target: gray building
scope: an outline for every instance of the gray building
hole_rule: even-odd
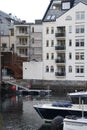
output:
[[[22,57],[27,58],[28,61],[34,60],[39,61],[43,60],[42,59],[42,21],[40,20],[36,20],[35,23],[28,23],[24,22],[20,23],[14,25],[14,36],[15,48],[15,52],[16,52],[18,56]]]

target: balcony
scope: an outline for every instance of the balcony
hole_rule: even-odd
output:
[[[65,59],[55,59],[55,62],[58,63],[65,63]]]
[[[57,46],[59,45],[55,46],[55,50],[65,50],[65,46],[63,45]]]
[[[16,34],[16,36],[29,36],[29,32],[24,31],[26,32],[21,32],[17,31]]]
[[[66,32],[65,34],[66,31],[65,30],[65,26],[59,26],[58,25],[57,30],[55,34],[55,37],[59,37],[57,38],[61,37],[65,37]]]
[[[18,43],[17,42],[16,47],[29,47],[28,43]]]
[[[65,32],[61,33],[55,33],[55,37],[65,37]]]
[[[57,77],[62,76],[60,77],[65,76],[65,72],[55,72],[55,76],[59,76]]]

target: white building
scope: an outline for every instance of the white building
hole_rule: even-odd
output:
[[[35,24],[31,24],[30,27],[30,36],[29,49],[29,61],[34,60],[38,61],[42,61],[42,20],[35,20]]]
[[[43,18],[43,61],[42,65],[38,62],[39,70],[42,70],[42,75],[41,73],[40,75],[41,71],[36,71],[36,76],[37,75],[43,76],[42,77],[42,79],[45,80],[78,80],[83,81],[87,80],[87,42],[86,44],[87,38],[87,1],[85,0],[66,0],[68,1],[62,0],[51,0],[50,4],[49,5]],[[33,71],[31,76],[28,70],[27,72],[28,74],[25,73],[27,63],[24,63],[23,70],[23,78],[26,79],[26,77],[29,79],[33,78],[35,74],[35,70]],[[31,71],[31,68],[29,64],[28,68],[29,66]],[[36,70],[37,70],[38,67],[36,67]],[[36,79],[38,79],[37,76]],[[36,64],[38,63],[33,63]]]

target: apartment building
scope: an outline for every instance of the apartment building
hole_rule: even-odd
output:
[[[31,24],[30,27],[30,38],[29,51],[30,49],[29,54],[29,61],[34,60],[38,61],[42,61],[42,20],[35,20],[35,24]]]
[[[29,51],[29,25],[25,23],[20,24],[22,23],[19,24],[19,23],[15,25],[14,26],[14,36],[15,50],[15,54],[16,52],[18,56],[23,57],[28,57]]]
[[[43,60],[42,64],[41,62],[35,63],[34,61],[32,65],[33,66],[35,67],[35,64],[38,64],[36,70],[38,77],[43,80],[64,80],[62,81],[69,80],[83,81],[87,80],[87,45],[86,43],[87,39],[86,34],[87,36],[87,15],[86,17],[87,11],[87,1],[85,0],[51,0],[45,13],[42,22],[43,20],[43,25],[42,23],[43,29]],[[23,70],[23,78],[26,79],[33,79],[37,78],[36,79],[38,78],[34,76],[35,74],[35,69],[33,74],[33,67],[31,68],[30,69],[32,73],[32,75],[30,75],[31,73],[26,73],[29,71],[28,67],[29,69],[31,63],[24,63]],[[41,73],[42,73],[42,78],[41,76],[40,72]],[[42,71],[39,72],[39,69],[40,70]]]
[[[11,37],[14,35],[13,31],[14,33],[13,29],[14,27],[14,23],[19,22],[20,22],[18,18],[17,20],[17,16],[16,18],[11,15],[13,14],[8,14],[2,11],[0,11],[0,40],[2,48],[2,51],[4,47],[4,49],[9,48],[8,51],[13,45],[11,44],[14,44],[14,39]]]
[[[43,49],[44,75],[44,79],[49,80],[85,80],[87,79],[87,75],[86,72],[87,68],[86,59],[87,59],[86,52],[86,40],[87,42],[86,33],[87,20],[86,17],[87,6],[82,0],[82,3],[78,1],[69,1],[59,1],[55,0],[50,2],[52,2],[52,3],[49,8],[49,10],[46,14],[44,19],[43,20],[43,29],[44,27],[43,34],[43,42],[46,44],[43,44]],[[59,13],[52,14],[52,11],[59,9]],[[56,18],[56,22],[55,20]]]
[[[29,23],[23,22],[19,24],[19,23],[14,25],[14,36],[15,50],[15,54],[16,52],[18,56],[23,57],[27,59],[27,61],[35,60],[40,61],[38,60],[42,60],[42,25],[41,20],[36,20],[35,23]]]

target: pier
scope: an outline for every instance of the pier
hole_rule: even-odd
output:
[[[50,94],[51,90],[37,89],[33,89],[29,88],[30,85],[25,86],[27,85],[23,86],[14,82],[8,81],[4,81],[5,84],[10,84],[8,85],[13,86],[17,89],[14,89],[18,92],[19,92],[20,95],[45,95]]]

